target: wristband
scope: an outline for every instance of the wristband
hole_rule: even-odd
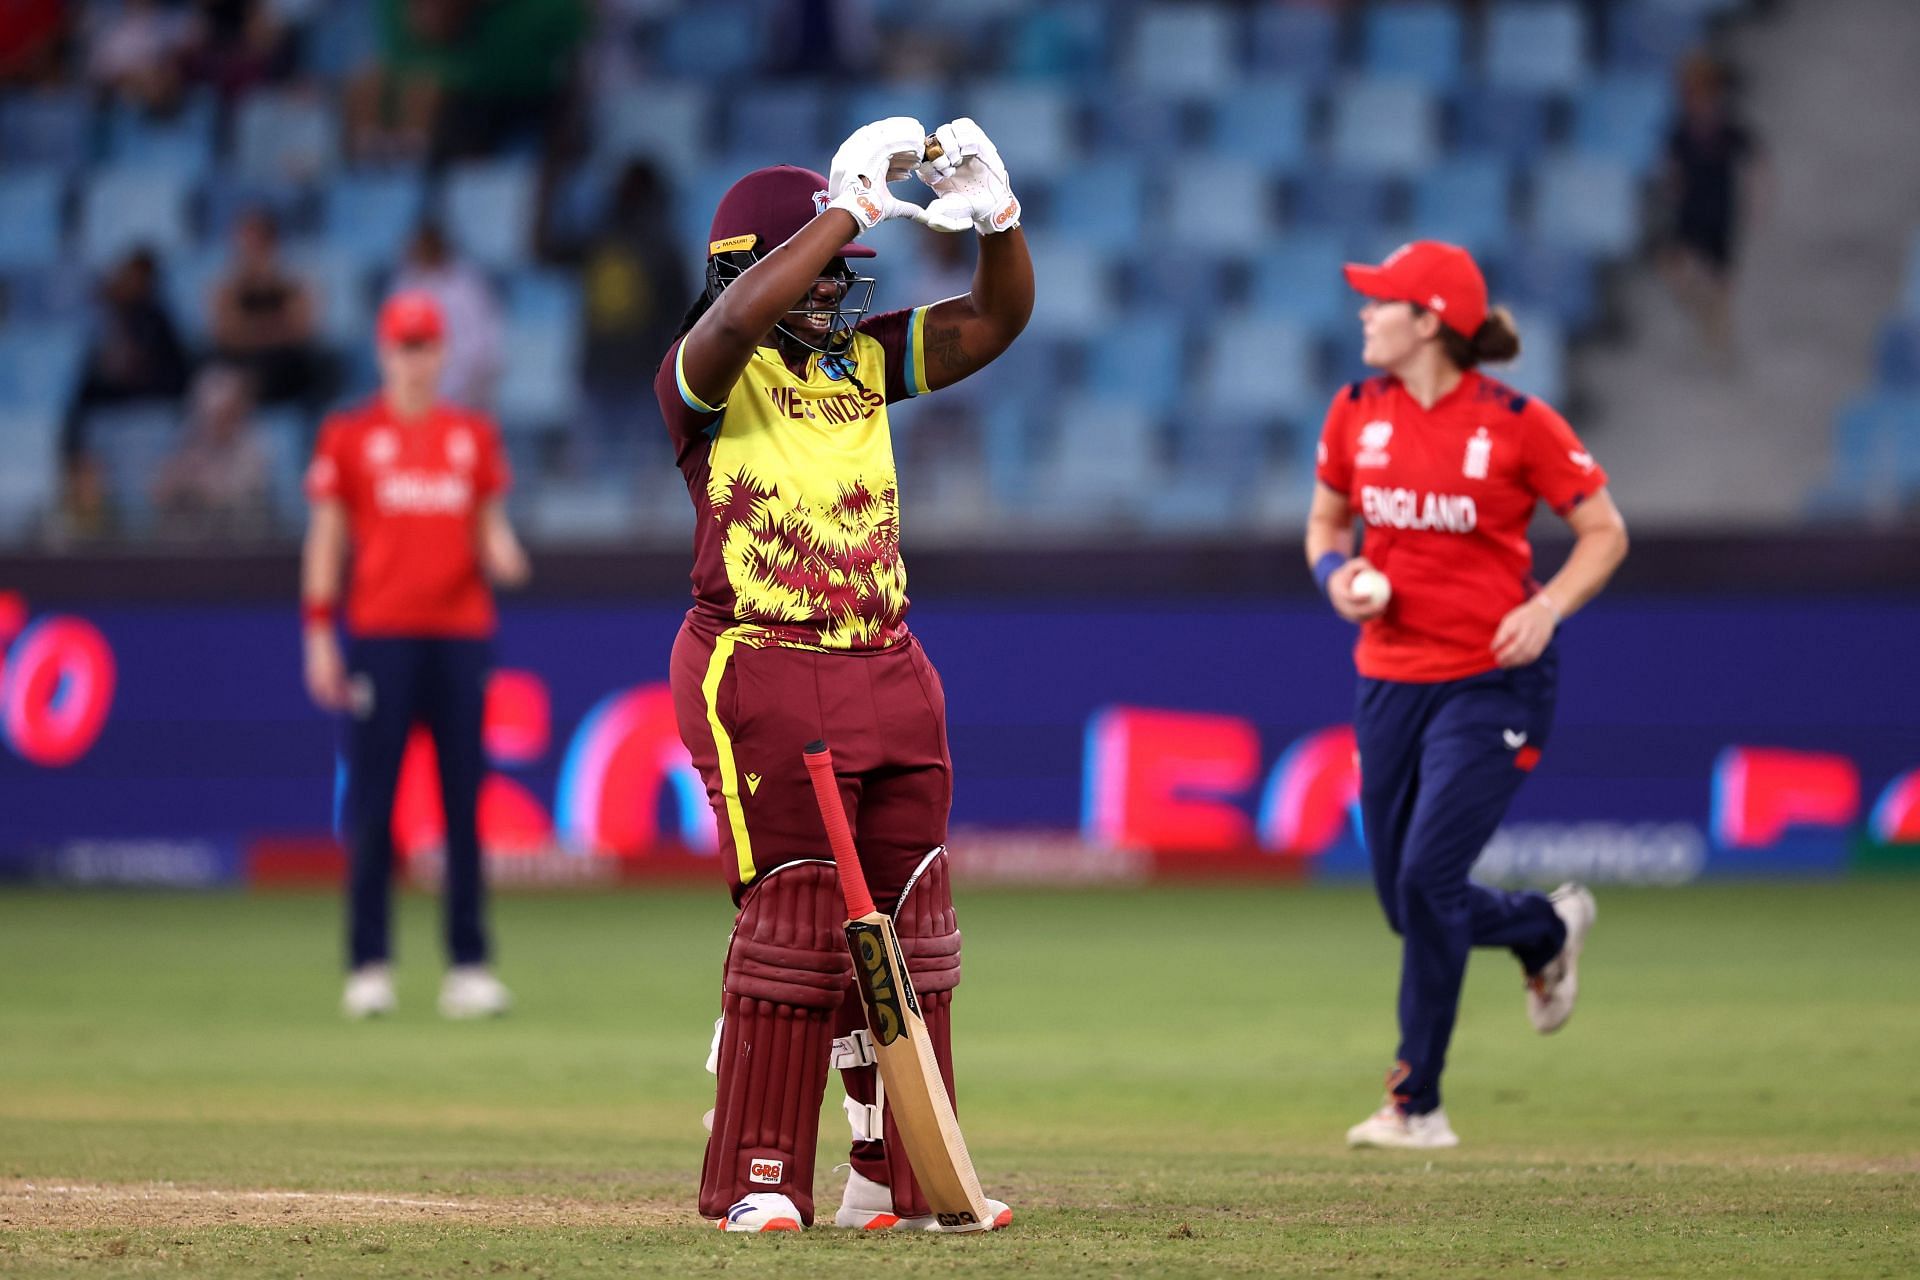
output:
[[[1319,588],[1323,594],[1327,594],[1330,577],[1347,562],[1349,557],[1337,551],[1327,551],[1313,563],[1312,573]]]
[[[335,606],[332,601],[311,600],[302,602],[301,613],[304,629],[320,629],[331,628],[334,623]]]
[[[1563,620],[1563,613],[1557,604],[1545,590],[1539,590],[1532,598],[1532,602],[1540,604],[1545,607],[1550,614],[1556,626],[1560,625]]]

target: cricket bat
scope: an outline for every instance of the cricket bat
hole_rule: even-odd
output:
[[[831,753],[824,741],[806,747],[805,759],[841,882],[849,916],[845,928],[885,1094],[885,1105],[900,1133],[910,1164],[940,1225],[950,1230],[989,1230],[992,1226],[986,1201],[947,1092],[890,917],[876,909],[863,875],[834,774]]]

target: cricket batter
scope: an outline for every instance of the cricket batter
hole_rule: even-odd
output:
[[[431,731],[437,756],[446,828],[445,940],[449,963],[438,1007],[450,1019],[504,1014],[511,997],[490,969],[476,810],[483,771],[482,725],[495,611],[487,580],[514,587],[528,580],[528,561],[503,510],[509,471],[497,430],[487,417],[437,400],[436,390],[444,357],[445,324],[431,295],[406,291],[388,299],[377,320],[380,395],[325,422],[306,480],[311,512],[302,565],[305,676],[310,695],[324,709],[347,713],[343,825],[350,856],[347,1015],[359,1019],[392,1011],[397,1003],[389,963],[393,803],[409,734],[417,721]],[[344,656],[335,633],[335,616],[350,546],[353,558],[345,620],[349,641]]]
[[[907,596],[888,405],[956,383],[1000,355],[1023,329],[1034,302],[1033,274],[1016,200],[994,143],[967,118],[938,129],[943,156],[924,163],[922,124],[900,116],[859,128],[833,158],[831,177],[787,165],[750,172],[724,194],[712,221],[705,289],[660,367],[655,386],[695,508],[693,603],[673,649],[670,674],[681,734],[704,781],[719,827],[721,860],[739,910],[724,967],[721,1026],[716,1039],[717,1094],[699,1199],[700,1212],[730,1231],[797,1230],[812,1221],[815,1142],[829,1064],[842,1066],[854,1128],[852,1175],[836,1224],[869,1228],[933,1225],[890,1118],[883,1115],[842,929],[846,911],[802,753],[807,742],[828,740],[863,867],[877,904],[892,915],[951,1092],[950,1007],[961,959],[944,847],[952,788],[941,680],[906,624]],[[881,222],[906,216],[946,231],[978,230],[979,263],[968,295],[868,318],[873,282],[848,265],[875,252],[852,241]],[[938,197],[925,211],[890,194],[888,180],[912,166]],[[1012,1214],[995,1202],[998,1226]]]
[[[1355,1147],[1442,1148],[1459,1143],[1441,1106],[1440,1081],[1471,947],[1507,947],[1524,966],[1528,1017],[1540,1033],[1558,1030],[1574,1008],[1577,958],[1596,914],[1592,894],[1572,883],[1547,895],[1490,890],[1469,881],[1470,870],[1547,743],[1557,685],[1556,629],[1602,589],[1627,552],[1627,533],[1599,466],[1556,411],[1481,374],[1476,366],[1516,357],[1520,340],[1503,308],[1489,312],[1485,282],[1471,255],[1456,246],[1423,241],[1401,248],[1380,266],[1348,265],[1345,278],[1363,296],[1364,362],[1384,373],[1338,393],[1325,420],[1305,547],[1307,561],[1338,614],[1360,625],[1356,717],[1363,827],[1379,900],[1403,947],[1398,1009],[1400,1045],[1383,1107],[1347,1133]],[[1540,499],[1569,523],[1577,538],[1564,567],[1543,588],[1532,579],[1528,525]],[[1355,514],[1365,526],[1365,556],[1352,555]]]

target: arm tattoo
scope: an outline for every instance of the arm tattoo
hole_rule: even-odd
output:
[[[936,371],[950,380],[958,378],[974,370],[975,363],[964,349],[960,326],[956,324],[928,326],[923,335],[924,349],[930,371]]]

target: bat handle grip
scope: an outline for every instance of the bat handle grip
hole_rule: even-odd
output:
[[[928,161],[937,159],[944,155],[944,149],[936,136],[929,133],[924,140],[923,153],[924,159]]]
[[[831,752],[823,740],[807,745],[804,757],[841,883],[850,919],[858,919],[875,913],[876,909],[863,875],[834,772]]]

